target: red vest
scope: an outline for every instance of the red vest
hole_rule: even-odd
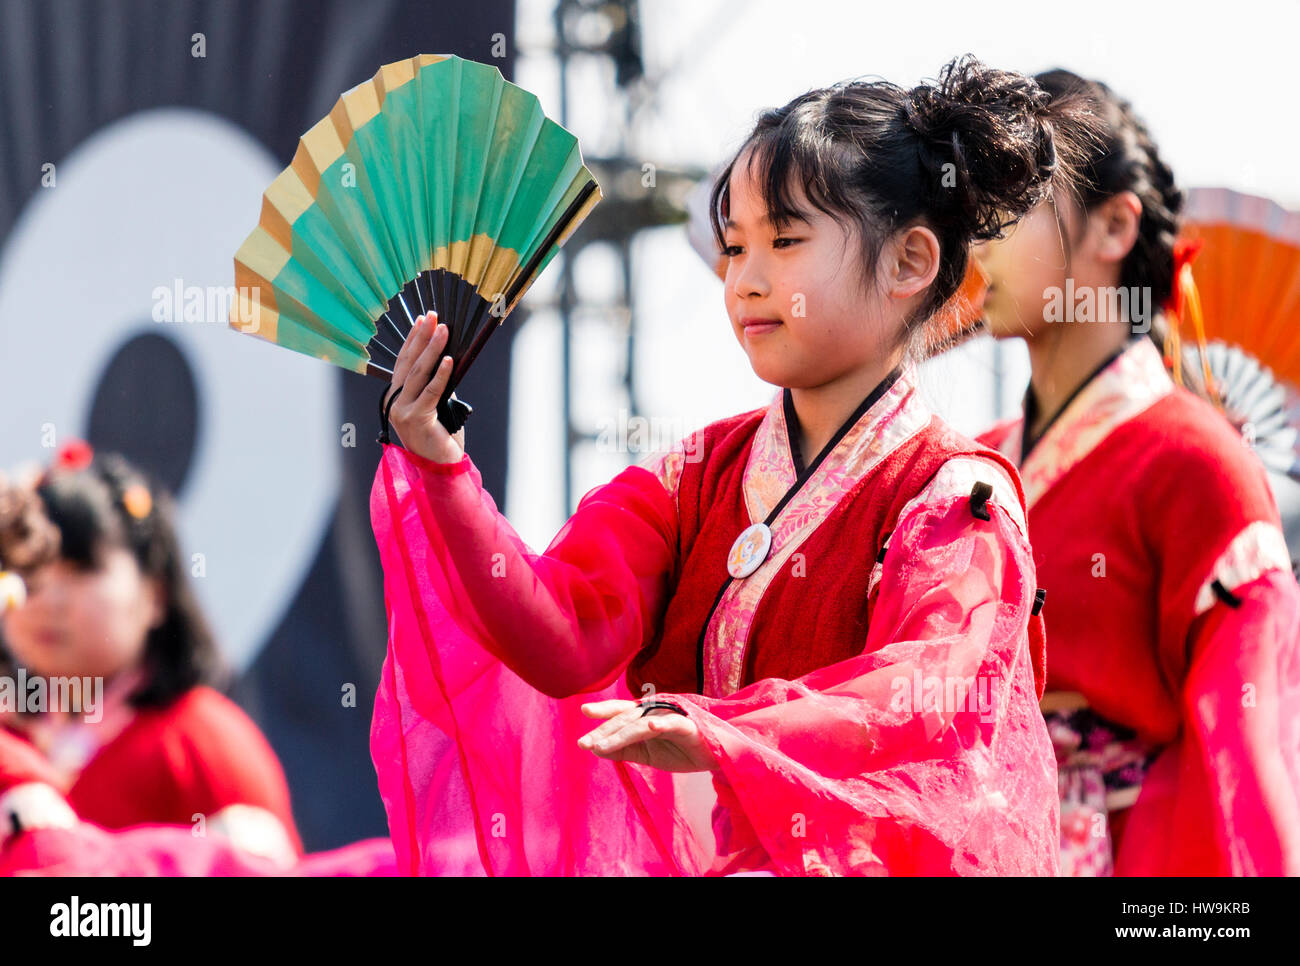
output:
[[[166,707],[142,709],[120,734],[97,752],[77,778],[66,797],[80,818],[113,830],[143,823],[191,824],[194,813],[210,815],[233,803],[258,806],[276,815],[297,849],[302,850],[291,809],[288,787],[280,762],[259,729],[238,706],[210,687],[195,686]]]
[[[1000,464],[1015,484],[1023,506],[1019,477],[1014,465],[1000,454],[960,436],[935,416],[927,426],[897,447],[863,476],[801,545],[803,572],[788,564],[774,576],[755,613],[746,654],[742,687],[765,678],[793,679],[860,654],[865,647],[871,604],[867,593],[873,566],[903,507],[924,489],[945,462],[959,456],[977,456]],[[678,567],[659,642],[639,653],[629,667],[627,681],[633,694],[641,694],[646,683],[665,693],[702,693],[697,671],[700,636],[716,600],[730,581],[726,561],[735,539],[750,523],[741,481],[764,409],[717,421],[699,432],[702,459],[684,464],[678,492],[679,528]],[[1041,635],[1037,635],[1034,657],[1036,672],[1041,672]]]

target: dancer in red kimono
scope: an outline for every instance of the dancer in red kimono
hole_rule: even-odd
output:
[[[330,852],[301,856],[280,764],[256,727],[238,708],[214,690],[198,683],[214,655],[196,605],[185,589],[167,499],[120,459],[93,456],[84,444],[72,444],[34,486],[0,480],[0,625],[13,662],[0,650],[0,875],[390,875],[396,870],[393,849],[388,839],[364,840]],[[58,677],[79,678],[83,685],[71,693],[79,708],[48,707]],[[102,693],[84,682],[103,676],[108,682]],[[39,694],[45,707],[30,706]]]
[[[385,570],[390,639],[372,730],[372,749],[400,866],[409,872],[485,874],[1054,874],[1057,822],[1053,753],[1036,704],[1043,682],[1043,643],[1018,476],[1009,461],[952,433],[919,399],[911,358],[965,275],[970,240],[991,236],[1047,192],[1071,145],[1052,135],[1063,115],[1030,80],[967,60],[948,65],[936,87],[853,82],[812,92],[766,114],[714,188],[713,220],[728,257],[725,300],[733,329],[757,375],[782,389],[767,407],[716,422],[589,492],[544,554],[529,551],[483,489],[477,468],[434,415],[450,369],[439,361],[448,336],[433,316],[423,318],[396,363],[393,421],[406,448],[386,445],[372,492],[372,519]]]
[[[0,726],[30,744],[52,767],[57,788],[81,819],[111,829],[146,823],[216,822],[287,865],[302,854],[281,766],[262,734],[238,707],[207,684],[215,669],[216,649],[186,581],[167,497],[118,456],[95,457],[83,442],[65,446],[54,466],[32,485],[5,487],[0,499],[0,563],[23,581],[25,600],[13,602],[3,613],[0,658],[9,687],[0,696]],[[32,683],[79,679],[82,708],[29,707]]]
[[[203,836],[195,836],[193,826],[144,824],[121,830],[108,830],[79,819],[58,788],[59,776],[31,745],[6,729],[0,729],[0,877],[19,875],[68,876],[390,876],[396,874],[395,855],[388,839],[366,839],[339,849],[288,859],[266,853],[238,822],[226,822],[218,812]]]
[[[1189,279],[1174,245],[1182,197],[1143,124],[1107,87],[1055,70],[1037,78],[1054,96],[1087,96],[1105,123],[1074,202],[1040,205],[1005,238],[975,250],[992,281],[983,311],[995,336],[1025,338],[1033,368],[1023,416],[1001,423],[982,438],[1020,466],[1050,645],[1048,691],[1041,702],[1058,752],[1064,875],[1298,874],[1300,865],[1300,596],[1264,469],[1220,411],[1171,378],[1157,342],[1173,319],[1154,315]]]

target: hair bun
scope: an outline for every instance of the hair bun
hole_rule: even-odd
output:
[[[910,90],[903,103],[904,121],[917,138],[919,158],[932,192],[931,210],[937,218],[949,219],[973,241],[993,239],[1042,200],[1069,157],[1076,153],[1062,127],[1054,121],[1072,107],[1054,105],[1051,95],[1028,76],[987,67],[969,54],[946,65],[935,84],[922,84]]]
[[[883,80],[852,80],[804,93],[781,108],[763,111],[750,135],[714,183],[709,205],[710,219],[719,249],[724,247],[733,168],[744,159],[772,223],[779,226],[816,208],[843,222],[860,243],[864,283],[870,286],[884,241],[899,231],[924,224],[939,242],[939,266],[933,281],[906,321],[905,332],[925,332],[924,324],[957,292],[966,274],[972,241],[996,237],[1006,225],[1028,212],[1063,175],[1073,189],[1070,147],[1076,116],[1028,76],[988,68],[969,55],[945,65],[937,82],[907,89]]]
[[[39,497],[33,487],[10,481],[0,474],[0,570],[32,570],[55,558],[59,550],[60,538],[58,530],[48,520]]]

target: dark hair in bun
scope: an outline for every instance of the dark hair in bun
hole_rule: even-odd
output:
[[[766,111],[713,188],[711,208],[714,231],[723,245],[723,223],[729,212],[729,178],[737,160],[747,152],[773,224],[780,227],[805,214],[795,203],[796,184],[815,208],[856,226],[863,245],[863,265],[873,270],[884,240],[896,231],[920,222],[934,230],[941,247],[940,269],[908,331],[924,336],[924,323],[958,290],[966,273],[971,243],[998,237],[1058,185],[1071,186],[1090,126],[1086,104],[1082,99],[1054,98],[1028,76],[987,67],[969,54],[946,64],[936,82],[908,90],[884,81],[848,81],[800,95],[782,108]]]

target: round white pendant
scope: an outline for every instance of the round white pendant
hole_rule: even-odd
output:
[[[761,522],[752,525],[744,530],[735,541],[728,556],[728,572],[733,578],[740,579],[746,577],[758,569],[770,552],[772,540],[771,530],[766,524]]]

